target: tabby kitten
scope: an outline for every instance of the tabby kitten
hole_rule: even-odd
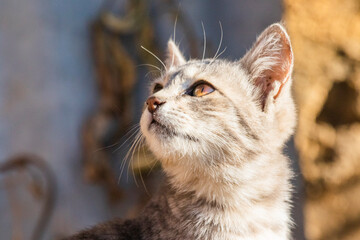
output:
[[[233,240],[264,240],[289,239],[291,222],[290,215],[290,207],[291,187],[289,181],[291,174],[288,158],[282,154],[282,147],[293,131],[296,116],[290,89],[293,64],[293,55],[289,38],[283,26],[279,24],[273,24],[260,35],[252,48],[241,60],[233,62],[218,59],[186,60],[173,42],[169,41],[166,68],[161,77],[154,81],[152,93],[146,102],[147,106],[141,118],[141,130],[150,149],[161,162],[168,179],[160,194],[152,200],[138,218],[124,221],[114,220],[82,232],[68,239],[142,239],[147,240],[164,239],[182,240],[186,239]]]

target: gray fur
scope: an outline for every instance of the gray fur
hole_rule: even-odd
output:
[[[70,239],[187,239],[232,240],[289,239],[290,219],[290,203],[291,187],[289,181],[291,174],[288,160],[282,153],[282,146],[292,133],[295,123],[295,110],[290,90],[293,59],[290,42],[287,33],[280,24],[274,24],[265,30],[253,47],[241,60],[234,62],[216,59],[210,59],[186,61],[173,41],[169,42],[169,54],[166,62],[166,71],[155,82],[164,85],[163,89],[151,95],[163,102],[152,114],[145,108],[141,120],[141,130],[150,149],[161,162],[168,181],[159,195],[153,199],[138,218],[127,222],[109,222],[102,233],[99,226],[80,234]],[[188,88],[200,80],[204,80],[213,85],[216,91],[201,97],[187,95]],[[106,235],[110,230],[118,229],[121,234]],[[85,236],[96,231],[95,238]],[[153,118],[158,122],[152,124]]]

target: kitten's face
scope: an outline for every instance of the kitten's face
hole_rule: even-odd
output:
[[[227,151],[230,146],[229,141],[234,141],[240,144],[247,139],[244,135],[255,137],[249,126],[243,119],[251,117],[248,111],[243,109],[242,105],[247,104],[247,108],[252,108],[258,110],[253,115],[261,113],[260,108],[252,101],[252,97],[246,89],[251,87],[245,74],[238,65],[224,61],[217,60],[211,63],[211,59],[202,61],[192,61],[178,67],[173,67],[164,77],[157,79],[153,85],[153,93],[150,97],[158,99],[159,103],[154,111],[148,108],[144,111],[141,121],[141,129],[151,149],[160,159],[177,158],[191,158],[195,157],[206,160],[217,159]]]
[[[169,46],[170,55],[167,61],[167,71],[160,78],[155,80],[152,88],[152,92],[147,102],[147,107],[144,111],[141,120],[141,129],[152,152],[162,161],[177,161],[190,162],[190,166],[199,167],[218,164],[226,160],[228,155],[236,155],[240,161],[252,152],[256,151],[270,139],[268,135],[274,132],[279,132],[280,146],[292,130],[293,122],[286,127],[273,123],[279,112],[284,107],[281,103],[278,108],[273,108],[274,96],[278,94],[282,88],[280,85],[285,82],[280,79],[272,79],[274,76],[273,71],[269,71],[269,63],[263,71],[265,74],[255,75],[251,69],[251,64],[258,64],[260,57],[268,57],[263,52],[252,61],[259,47],[255,46],[240,62],[228,62],[224,60],[195,60],[186,62],[175,45],[170,41]],[[284,79],[291,73],[290,69],[284,69]],[[277,52],[277,57],[281,58],[282,52]],[[280,131],[285,131],[285,137],[281,135]],[[291,97],[288,103],[292,106]],[[273,64],[273,68],[279,67]],[[282,102],[280,98],[277,102]],[[283,119],[283,114],[279,117]],[[273,61],[274,64],[279,62]],[[289,95],[285,93],[281,95]]]

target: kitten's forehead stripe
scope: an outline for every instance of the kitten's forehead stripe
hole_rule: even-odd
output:
[[[205,60],[199,61],[200,60],[195,60],[187,63],[181,66],[174,73],[170,73],[164,77],[164,87],[168,87],[174,85],[178,85],[182,83],[194,81],[198,80],[196,75],[202,74],[207,71],[209,75],[210,74],[209,70],[207,67],[211,64],[218,61]],[[187,86],[186,84],[185,89]]]
[[[183,79],[187,79],[187,78],[184,73],[182,69],[181,69],[177,71],[166,78],[165,87],[169,87],[171,85],[176,85],[183,81]]]
[[[178,76],[179,78],[183,78],[184,73],[183,72],[182,70],[179,70],[174,73],[172,74],[171,75],[169,79],[169,81],[173,80],[174,79]]]
[[[190,61],[181,66],[182,69],[185,69],[191,66],[201,67],[202,66],[206,66],[210,64],[211,63],[213,62],[210,60],[202,60],[204,61],[195,60],[193,61]]]

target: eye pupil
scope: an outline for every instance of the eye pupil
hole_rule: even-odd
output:
[[[193,92],[192,90],[191,96],[192,96],[200,97],[211,93],[214,91],[214,88],[210,85],[206,83],[202,83],[193,88]]]

